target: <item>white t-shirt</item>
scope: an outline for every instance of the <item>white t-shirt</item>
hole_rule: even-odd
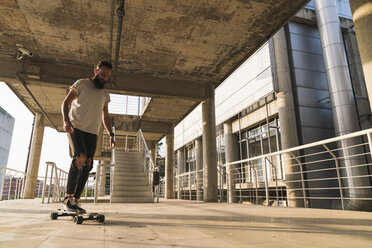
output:
[[[101,126],[102,120],[102,113],[104,106],[110,102],[110,97],[108,93],[103,89],[97,89],[93,83],[88,79],[79,79],[70,87],[76,90],[78,97],[72,101],[71,107],[69,113],[69,117],[73,127],[78,129],[82,131],[98,135]]]

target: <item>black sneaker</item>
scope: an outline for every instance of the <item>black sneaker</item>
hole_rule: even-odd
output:
[[[80,213],[86,213],[86,210],[82,208],[80,203],[80,199],[75,199],[75,205],[77,206],[79,214]]]
[[[64,209],[67,211],[74,212],[78,212],[78,208],[73,198],[71,197],[65,197],[64,201],[63,202]]]

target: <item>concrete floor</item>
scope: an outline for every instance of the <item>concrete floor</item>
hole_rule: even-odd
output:
[[[57,220],[50,220],[50,213],[61,206],[60,204],[42,204],[40,199],[34,200],[17,200],[0,202],[0,247],[28,247],[81,247],[202,247],[349,247],[372,247],[372,213],[331,210],[284,208],[247,205],[207,203],[172,200],[164,200],[156,204],[131,204],[87,203],[83,205],[88,210],[105,214],[106,220],[104,224],[91,221],[86,221],[80,225],[73,224],[71,217],[61,217]]]

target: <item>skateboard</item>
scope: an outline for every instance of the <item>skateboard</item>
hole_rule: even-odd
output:
[[[73,212],[62,209],[57,209],[56,211],[51,213],[50,218],[51,220],[55,220],[58,219],[59,216],[69,216],[73,217],[73,222],[76,224],[82,224],[84,220],[93,220],[102,223],[105,221],[105,217],[103,214],[93,213],[83,213]]]

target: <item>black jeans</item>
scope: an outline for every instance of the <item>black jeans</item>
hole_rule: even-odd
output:
[[[66,194],[73,194],[75,198],[80,198],[82,192],[87,181],[89,176],[89,172],[93,169],[93,159],[96,148],[97,140],[97,135],[85,132],[75,128],[73,133],[69,134],[70,136],[73,147],[73,151],[74,155],[70,168],[68,176],[67,185],[67,189]],[[76,158],[80,156],[81,154],[85,155],[87,159],[86,161],[90,161],[90,164],[84,163],[82,168],[80,170],[76,167],[75,162]]]

